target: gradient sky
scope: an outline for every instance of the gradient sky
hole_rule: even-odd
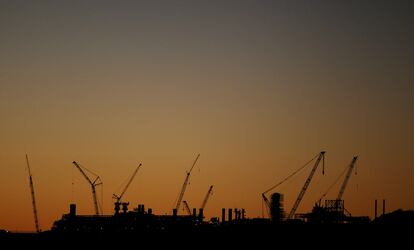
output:
[[[0,1],[0,200],[0,228],[12,230],[35,230],[24,154],[29,154],[35,185],[41,229],[46,230],[68,210],[70,201],[76,202],[80,214],[93,214],[93,206],[89,187],[71,162],[75,160],[98,173],[104,182],[104,210],[106,214],[112,213],[111,193],[120,191],[122,185],[141,161],[143,166],[124,197],[134,206],[142,202],[159,214],[170,213],[185,176],[197,153],[201,154],[185,196],[191,206],[199,206],[209,186],[214,184],[214,193],[206,208],[206,217],[219,216],[222,207],[245,208],[249,217],[261,216],[261,193],[312,158],[321,150],[326,150],[326,175],[317,172],[297,212],[306,212],[349,163],[355,154],[359,155],[357,174],[352,176],[344,196],[346,208],[353,214],[373,216],[374,199],[387,199],[387,211],[399,208],[414,209],[414,80],[414,1],[99,1]],[[289,211],[307,176],[309,170],[275,191],[285,194],[285,209]],[[333,200],[339,189],[338,184],[327,196]]]

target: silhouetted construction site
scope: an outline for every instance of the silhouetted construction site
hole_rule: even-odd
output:
[[[39,228],[35,197],[34,185],[27,155],[26,157],[32,201],[35,227],[37,234],[67,235],[104,234],[124,234],[133,235],[137,233],[143,234],[174,233],[185,232],[189,233],[206,232],[220,233],[233,232],[243,233],[256,232],[288,231],[302,229],[310,225],[328,225],[336,228],[347,227],[354,225],[360,226],[404,224],[414,225],[414,212],[398,210],[390,213],[386,213],[386,204],[385,200],[380,201],[374,200],[375,217],[371,220],[368,216],[354,216],[347,209],[343,198],[348,182],[356,168],[358,156],[354,156],[342,173],[315,204],[312,210],[307,213],[298,214],[297,211],[306,193],[319,166],[321,166],[323,175],[325,166],[325,152],[322,151],[309,161],[279,182],[263,192],[261,198],[266,214],[258,218],[250,218],[246,217],[247,211],[243,208],[223,208],[219,211],[217,216],[207,220],[204,215],[208,202],[213,195],[213,185],[209,186],[200,206],[196,208],[191,208],[188,201],[184,199],[191,174],[200,156],[199,153],[190,168],[185,174],[185,178],[174,206],[169,214],[163,215],[154,214],[152,208],[148,208],[145,204],[139,204],[131,209],[129,207],[130,203],[122,199],[143,164],[137,166],[119,194],[113,194],[114,206],[113,214],[104,215],[98,201],[96,187],[102,184],[100,177],[74,160],[73,165],[81,174],[90,186],[92,195],[92,202],[95,213],[91,215],[78,215],[76,204],[72,203],[69,207],[69,212],[64,214],[61,218],[55,221],[51,229],[41,232]],[[284,194],[277,192],[271,192],[309,166],[313,166],[289,212],[285,211]],[[339,191],[335,199],[324,199],[331,188],[342,179]],[[378,216],[378,205],[382,206],[381,215]],[[6,235],[7,231],[3,231],[0,235]],[[182,211],[186,214],[178,213]]]

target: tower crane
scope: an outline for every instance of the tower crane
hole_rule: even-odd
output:
[[[266,210],[267,210],[267,214],[270,215],[270,209],[271,205],[269,200],[266,195],[271,191],[285,182],[295,175],[301,171],[306,167],[319,156],[317,154],[316,156],[307,162],[302,166],[296,170],[291,174],[278,183],[274,185],[262,193],[262,198],[265,204]]]
[[[31,172],[28,157],[26,153],[26,160],[29,177],[29,179],[31,194],[33,210],[34,215],[36,232],[39,233],[40,231],[40,229],[38,221],[38,216],[37,212],[35,196],[33,180]]]
[[[357,161],[358,156],[354,156],[350,164],[346,175],[339,192],[337,197],[336,200],[341,200],[348,182],[351,175],[353,169],[354,169],[356,161]]]
[[[201,209],[205,210],[204,209],[210,196],[212,195],[213,185],[211,185],[205,197],[201,206]]]
[[[321,151],[323,152],[320,152],[316,161],[310,173],[310,174],[306,180],[290,212],[288,216],[288,219],[292,219],[303,197],[310,183],[319,164],[322,159],[323,163],[323,168],[322,172],[324,175],[324,159],[325,151]]]
[[[116,200],[115,203],[115,213],[118,213],[120,209],[121,201],[122,198],[128,188],[136,175],[138,171],[142,165],[141,162],[138,167],[135,170],[129,179],[126,185],[122,191],[121,194],[117,195],[118,194],[113,194],[113,198]],[[127,209],[127,205],[130,203],[122,203],[125,208],[126,211]]]
[[[198,154],[192,166],[188,172],[186,172],[186,177],[181,189],[177,202],[175,208],[178,213],[179,209],[179,208],[181,204],[186,188],[187,187],[190,176],[191,173],[200,155],[201,154]]]
[[[92,190],[93,201],[96,215],[100,215],[102,211],[98,205],[96,193],[96,186],[102,185],[103,183],[98,175],[97,175],[84,167],[79,165],[76,161],[73,161],[73,163],[76,167],[81,173],[83,175],[90,185]],[[84,171],[83,169],[84,169],[93,175],[94,175],[95,179],[92,181]]]
[[[183,201],[184,207],[188,215],[191,215],[191,211],[189,206],[186,200]]]

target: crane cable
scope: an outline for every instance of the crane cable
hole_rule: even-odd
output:
[[[90,170],[84,166],[78,163],[77,163],[80,167],[84,169],[88,172],[90,173],[96,177],[98,177],[99,181],[100,179],[99,175]]]
[[[336,183],[337,185],[337,183],[346,172],[348,168],[347,166],[343,171],[336,179],[328,188],[324,194],[319,198],[318,202],[320,203],[321,201],[327,194],[332,188]]]
[[[79,163],[76,164],[81,168],[85,170],[89,173],[95,176],[94,185],[96,186],[100,185],[101,187],[101,200],[100,202],[97,198],[98,206],[98,211],[99,209],[102,215],[103,201],[103,182],[99,175],[95,173]],[[73,170],[72,171],[72,180],[73,178],[74,180]],[[72,181],[72,189],[74,185],[74,184],[73,179]],[[99,182],[96,184],[95,184],[98,180]]]
[[[268,189],[264,192],[262,193],[265,194],[269,192],[275,188],[282,184],[293,176],[295,175],[302,170],[307,166],[319,156],[319,154],[317,155],[298,169],[284,179],[275,185]]]
[[[335,184],[339,183],[338,182],[346,172],[348,170],[349,166],[347,166],[343,171],[337,178],[328,188],[324,194],[322,195],[318,201],[320,205],[321,200],[327,195],[327,194],[332,188]],[[357,165],[355,165],[355,175],[357,175]],[[357,190],[358,188],[358,183],[357,185]]]
[[[131,176],[127,176],[129,177],[126,177],[124,181],[120,184],[118,188],[116,189],[118,192],[118,194],[120,190],[121,192],[123,191],[123,187],[125,187],[128,182],[131,178]]]

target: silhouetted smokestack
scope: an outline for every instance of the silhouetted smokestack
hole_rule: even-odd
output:
[[[150,207],[148,210],[148,215],[152,215],[152,209]]]
[[[226,212],[224,207],[223,209],[222,207],[222,223],[226,222],[225,221],[225,212]]]
[[[232,212],[233,212],[231,208],[229,209],[228,210],[228,221],[231,222],[232,220]]]
[[[235,214],[234,219],[237,220],[238,220],[238,210],[236,207],[234,210],[234,216]]]
[[[203,210],[201,207],[199,210],[199,214],[198,217],[199,215],[199,220],[202,221],[203,221],[204,216],[203,215]]]
[[[385,215],[385,199],[383,199],[383,213],[381,214]]]
[[[193,217],[196,217],[197,213],[195,212],[197,211],[196,208],[193,208]]]
[[[241,214],[242,219],[244,220],[245,218],[245,210],[243,207]]]
[[[75,217],[76,215],[76,204],[70,204],[70,217]]]
[[[377,216],[377,200],[375,200],[375,217],[374,217],[376,220]]]
[[[176,217],[177,215],[177,209],[174,208],[173,211],[173,216]]]

